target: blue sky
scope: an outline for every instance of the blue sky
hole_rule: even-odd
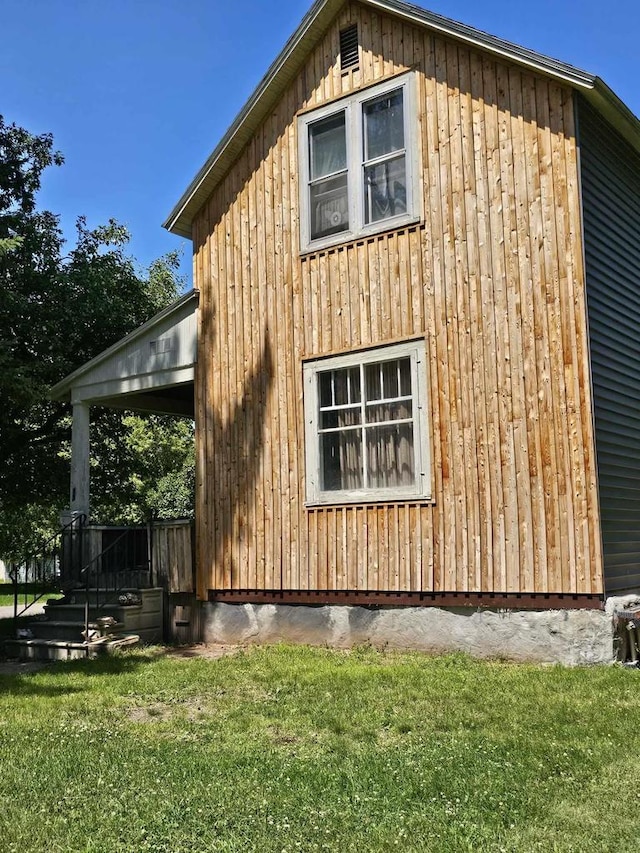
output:
[[[60,215],[64,234],[73,242],[75,217],[85,215],[92,227],[113,217],[127,225],[132,234],[131,253],[145,266],[165,251],[183,249],[183,272],[191,279],[190,244],[162,230],[162,222],[244,103],[311,4],[311,0],[234,0],[2,0],[2,46],[0,52],[0,114],[34,133],[51,132],[67,163],[46,174],[39,204]],[[521,0],[428,0],[420,3],[431,10],[570,63],[602,77],[636,114],[640,116],[640,3],[636,0],[611,0],[606,4],[592,0],[538,0],[526,3]]]

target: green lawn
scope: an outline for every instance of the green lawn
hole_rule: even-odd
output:
[[[39,587],[35,584],[19,584],[20,601],[22,604],[26,593],[28,602],[34,594],[42,592],[42,600],[46,602],[47,598],[59,598],[61,594],[56,591],[51,592],[46,588]],[[14,595],[12,583],[0,583],[0,606],[9,606],[14,604]]]
[[[640,671],[613,667],[573,669],[476,662],[460,655],[436,658],[361,650],[346,653],[300,648],[253,649],[221,660],[169,658],[152,649],[103,660],[65,663],[32,675],[0,676],[0,837],[3,851],[121,853],[205,851],[388,851],[564,851],[571,853],[637,850],[640,807]]]
[[[14,602],[14,598],[13,594],[0,594],[0,606],[13,606]],[[59,598],[62,597],[62,593],[57,593],[45,592],[40,599],[42,603],[46,603],[47,599]],[[21,607],[24,605],[24,596],[20,596],[19,603]],[[28,596],[27,603],[31,600]]]

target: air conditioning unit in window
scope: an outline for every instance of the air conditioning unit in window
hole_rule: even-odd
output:
[[[312,222],[311,235],[313,239],[348,230],[349,225],[348,200],[345,186],[316,194],[312,201]]]
[[[339,227],[347,224],[347,212],[336,209],[334,204],[330,203],[322,207],[321,212],[323,230],[335,229]]]

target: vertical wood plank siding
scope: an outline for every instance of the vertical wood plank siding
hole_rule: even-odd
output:
[[[156,522],[152,528],[152,544],[151,548],[154,583],[164,588],[168,593],[194,593],[194,573],[193,559],[192,536],[193,524],[189,521],[172,521],[170,522]]]
[[[195,275],[202,296],[197,401],[199,419],[197,488],[199,596],[211,589],[316,589],[602,593],[602,580],[593,445],[573,95],[570,90],[353,4],[346,7],[200,214],[195,226]],[[424,334],[428,357],[434,502],[306,508],[302,359]],[[423,222],[300,257],[296,114],[411,67],[417,69]],[[362,45],[360,67],[339,72],[338,30],[357,21]]]
[[[640,158],[584,100],[579,100],[579,134],[583,200],[587,293],[590,330],[596,441],[606,591],[610,592],[639,587],[640,578],[640,331]]]

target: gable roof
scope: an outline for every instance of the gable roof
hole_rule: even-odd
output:
[[[191,414],[193,410],[193,393],[182,396],[174,390],[179,386],[193,383],[197,349],[196,312],[199,301],[199,291],[191,290],[136,329],[78,368],[50,389],[49,394],[50,399],[74,403],[81,402],[97,403],[114,407],[162,412]]]
[[[296,75],[305,59],[347,0],[316,0],[214,150],[192,181],[164,223],[165,228],[175,234],[190,238],[193,219],[230,168],[239,153],[250,139]],[[359,0],[362,4],[449,37],[502,59],[567,84],[580,91],[635,149],[640,153],[640,121],[599,77],[544,55],[496,37],[400,0]]]

